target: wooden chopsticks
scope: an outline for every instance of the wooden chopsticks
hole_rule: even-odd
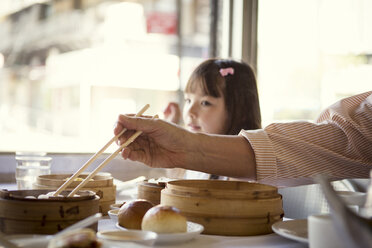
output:
[[[113,153],[108,157],[93,171],[82,181],[81,182],[68,196],[69,197],[74,196],[75,193],[82,187],[92,178],[109,162],[115,157],[116,157],[119,152],[133,142],[138,136],[142,134],[142,131],[137,131],[123,144]],[[153,119],[158,118],[158,115],[156,115],[151,118]]]
[[[121,132],[112,138],[111,138],[109,142],[105,145],[96,153],[77,171],[63,184],[53,193],[53,196],[56,197],[72,183],[84,170],[114,142],[119,139],[119,137],[128,129],[124,128]],[[121,150],[132,142],[141,134],[134,136],[140,131],[138,131],[133,135],[122,145],[112,154],[107,158],[92,172],[67,196],[73,196],[81,187],[85,185],[88,180],[90,179],[119,153]],[[136,115],[136,116],[140,116],[148,109],[150,105],[146,104]],[[158,118],[154,116],[153,118]],[[131,137],[135,136],[133,139]],[[131,140],[131,142],[127,142]]]

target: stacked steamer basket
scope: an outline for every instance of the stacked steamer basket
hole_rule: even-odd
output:
[[[98,213],[99,209],[99,198],[93,191],[77,191],[77,197],[57,197],[46,199],[37,199],[38,195],[47,194],[50,190],[16,190],[14,191],[0,190],[0,232],[7,234],[54,234],[73,224],[94,214]],[[97,230],[97,223],[90,227]],[[67,191],[62,193],[66,195]],[[30,199],[33,195],[34,199]]]
[[[116,187],[113,183],[113,178],[110,173],[101,172],[103,173],[99,173],[92,178],[93,180],[88,182],[81,190],[89,190],[94,192],[100,197],[99,204],[99,210],[102,214],[107,215],[107,213],[110,209],[110,205],[115,203],[116,197]],[[51,174],[49,175],[42,175],[38,177],[36,182],[33,187],[36,189],[48,189],[51,191],[58,189],[66,180],[67,178],[71,177],[71,174]],[[75,188],[82,181],[74,181],[68,186],[67,190],[71,190]],[[87,173],[82,173],[79,177],[83,179],[87,177]]]
[[[278,221],[282,221],[284,214],[282,207],[282,197],[277,191],[276,187],[262,184],[237,181],[203,180],[180,180],[176,181],[168,182],[165,189],[161,191],[161,204],[177,207],[186,216],[189,221],[195,222],[203,225],[205,229],[203,233],[208,234],[234,236],[243,236],[267,234],[272,232],[271,225]]]
[[[150,201],[153,205],[157,205],[160,204],[160,200],[161,192],[165,187],[166,183],[162,182],[152,183],[145,180],[145,181],[138,183],[138,188],[137,186],[138,194],[137,198],[140,199],[144,199]]]

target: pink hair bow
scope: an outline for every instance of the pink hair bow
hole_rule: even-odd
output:
[[[227,67],[229,68],[223,68],[219,70],[219,71],[221,75],[222,76],[224,77],[230,74],[231,75],[235,74],[234,73],[234,69],[231,67]]]

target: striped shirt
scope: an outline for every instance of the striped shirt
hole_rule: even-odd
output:
[[[258,182],[280,186],[292,186],[313,183],[313,176],[321,173],[328,174],[333,180],[349,178],[368,178],[372,165],[372,90],[358,95],[343,99],[326,109],[319,117],[315,123],[303,121],[299,121],[287,123],[277,123],[271,124],[264,129],[246,131],[242,130],[239,135],[244,136],[250,143],[254,151],[256,160],[256,177]]]

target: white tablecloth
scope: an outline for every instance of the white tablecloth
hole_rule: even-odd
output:
[[[271,247],[280,248],[301,248],[308,247],[307,244],[302,243],[284,238],[274,233],[272,234],[265,235],[246,237],[218,236],[214,235],[198,235],[195,239],[182,243],[178,243],[163,245],[155,245],[152,247],[169,247],[192,248],[206,247],[221,248],[233,248],[248,247],[267,248]],[[105,217],[105,218],[99,221],[98,231],[107,230],[117,229],[113,221]],[[147,246],[130,243],[121,243],[119,247],[149,247]],[[111,247],[116,247],[115,245]]]

